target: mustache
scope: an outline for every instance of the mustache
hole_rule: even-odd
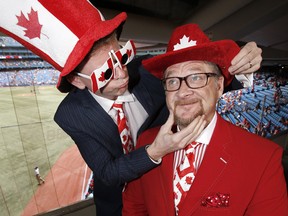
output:
[[[185,100],[181,100],[175,101],[175,107],[179,105],[188,105],[196,103],[200,101],[200,100],[196,98],[192,98],[192,99]]]

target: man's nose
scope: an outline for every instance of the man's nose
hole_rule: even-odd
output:
[[[186,80],[181,80],[180,88],[178,90],[178,92],[177,92],[180,97],[185,97],[191,94],[192,91],[193,93],[193,89],[189,88],[185,81]]]
[[[123,67],[118,66],[114,69],[115,71],[114,78],[117,79],[125,78],[126,76],[126,70],[125,72],[126,66],[121,66]]]

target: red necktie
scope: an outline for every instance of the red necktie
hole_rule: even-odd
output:
[[[177,167],[175,172],[173,184],[174,186],[174,200],[176,209],[176,213],[178,213],[178,207],[180,203],[184,200],[192,184],[196,174],[195,165],[195,155],[194,155],[196,147],[197,147],[201,144],[199,143],[193,142],[185,147],[184,152],[185,150],[185,154],[181,163]]]
[[[132,138],[130,134],[129,128],[127,124],[127,120],[125,116],[125,114],[123,110],[123,103],[115,103],[114,102],[113,107],[117,112],[117,122],[119,134],[122,142],[122,145],[124,153],[125,154],[133,150],[134,148]]]

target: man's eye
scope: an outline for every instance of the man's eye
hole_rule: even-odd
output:
[[[122,65],[126,65],[128,61],[128,55],[126,52],[122,57],[121,59],[121,63]]]
[[[172,85],[176,85],[177,83],[177,79],[168,79],[167,81],[167,85],[172,86]]]
[[[202,77],[198,75],[194,75],[194,76],[189,77],[191,81],[197,81],[202,80]]]

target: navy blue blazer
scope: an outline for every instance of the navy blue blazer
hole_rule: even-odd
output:
[[[76,144],[82,156],[94,174],[94,197],[96,208],[97,216],[114,216],[121,215],[122,203],[122,190],[125,183],[139,177],[151,169],[157,166],[149,158],[144,148],[136,150],[124,156],[118,129],[111,117],[107,114],[96,100],[91,95],[87,89],[82,90],[74,89],[64,99],[60,104],[55,114],[54,119],[59,126],[71,137]],[[129,91],[135,95],[148,114],[148,117],[141,127],[137,134],[139,134],[148,128],[163,124],[167,120],[168,112],[165,103],[165,96],[161,81],[153,76],[142,67],[139,67],[141,63],[141,59],[137,59],[128,65],[129,77]]]

